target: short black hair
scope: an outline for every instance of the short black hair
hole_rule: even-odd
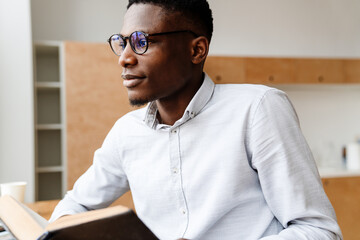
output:
[[[162,7],[166,11],[171,13],[179,12],[183,16],[195,26],[199,27],[204,31],[205,37],[207,37],[210,43],[212,37],[213,29],[213,21],[212,12],[207,1],[208,0],[129,0],[127,8],[128,9],[134,4],[151,4]]]

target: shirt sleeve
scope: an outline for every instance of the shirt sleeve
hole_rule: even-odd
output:
[[[62,216],[74,214],[90,210],[102,208],[109,206],[109,205],[123,194],[129,190],[129,186],[127,178],[123,170],[118,151],[119,145],[116,123],[105,139],[103,145],[95,152],[92,166],[76,181],[73,190],[69,191],[56,207],[49,221],[52,222]]]
[[[284,228],[278,235],[264,237],[263,240],[285,240],[296,239],[300,240],[311,239],[342,239],[342,234],[337,222],[334,210],[324,191],[318,171],[313,157],[300,128],[298,118],[294,109],[284,92],[276,89],[272,89],[267,91],[259,102],[252,121],[249,136],[249,146],[251,154],[251,163],[253,168],[257,171],[262,190],[266,201],[269,207],[275,216]]]

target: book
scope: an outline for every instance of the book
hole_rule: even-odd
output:
[[[0,219],[5,225],[5,229],[9,229],[14,238],[20,240],[65,240],[63,239],[76,240],[80,239],[93,240],[97,239],[106,240],[110,239],[129,240],[149,240],[158,239],[137,216],[134,211],[123,206],[117,206],[70,215],[62,217],[56,221],[50,223],[33,211],[10,196],[4,196],[0,198]]]

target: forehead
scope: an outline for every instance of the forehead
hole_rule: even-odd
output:
[[[135,31],[143,31],[149,33],[161,32],[168,29],[172,21],[171,20],[175,18],[175,14],[165,14],[164,10],[160,7],[155,5],[149,4],[133,4],[127,11],[124,17],[124,23],[121,32],[125,36],[130,34]]]

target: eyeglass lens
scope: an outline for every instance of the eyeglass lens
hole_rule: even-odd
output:
[[[129,42],[134,52],[138,54],[142,54],[146,52],[147,48],[147,39],[144,33],[139,31],[137,31],[132,33],[129,37]],[[127,43],[126,42],[127,37],[125,38],[118,34],[116,34],[110,37],[110,44],[112,49],[116,55],[120,56],[125,48]]]
[[[113,51],[116,55],[120,56],[124,48],[125,48],[124,41],[120,35],[116,34],[114,35],[112,35],[110,39],[110,44]]]
[[[133,49],[136,53],[140,54],[144,53],[147,49],[147,40],[144,34],[145,33],[139,32],[135,32],[131,34],[130,39],[130,43]]]

